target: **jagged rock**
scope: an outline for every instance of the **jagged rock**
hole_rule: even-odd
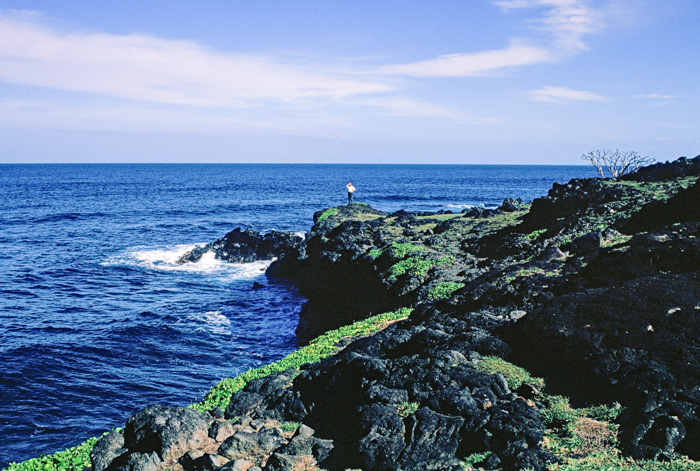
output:
[[[571,245],[573,250],[577,252],[595,250],[600,248],[603,242],[603,236],[601,231],[593,231],[573,240]]]
[[[626,420],[621,430],[624,451],[636,459],[658,459],[662,457],[670,458],[674,456],[674,450],[686,435],[686,428],[678,418],[656,412],[642,415],[631,420]],[[631,411],[628,416],[639,412]]]
[[[618,184],[609,180],[583,179],[554,185],[546,197],[535,200],[519,226],[499,227],[502,221],[516,218],[503,212],[518,207],[512,202],[498,210],[473,209],[449,219],[399,212],[389,216],[359,203],[316,213],[305,244],[293,247],[272,264],[267,275],[290,278],[310,300],[301,312],[298,333],[301,344],[330,328],[404,305],[415,308],[409,319],[395,324],[372,336],[341,342],[338,354],[293,371],[254,380],[233,396],[224,416],[240,418],[219,447],[218,454],[232,460],[223,469],[290,469],[306,465],[335,470],[458,469],[458,458],[485,451],[492,452],[481,465],[491,470],[544,469],[556,459],[541,447],[544,427],[537,410],[538,389],[526,383],[513,393],[502,375],[477,371],[483,355],[505,357],[546,378],[548,391],[572,396],[573,402],[623,403],[619,440],[628,455],[670,460],[677,452],[700,458],[700,363],[700,291],[700,233],[698,184],[669,198],[652,194],[636,183]],[[412,256],[434,266],[421,274],[406,273],[389,276],[390,268]],[[664,166],[638,178],[658,180],[678,171],[688,175],[699,160],[681,161],[682,171]],[[104,443],[118,462],[125,463],[148,451]],[[433,288],[451,283],[465,284],[446,299],[424,302]],[[272,420],[304,422],[289,441]],[[206,428],[210,437],[221,441],[231,430],[216,424]],[[200,445],[186,451],[192,464],[206,456]],[[654,190],[678,189],[676,182],[668,181],[655,186]],[[447,252],[447,263],[437,266]]]
[[[212,420],[208,414],[204,414],[188,408],[174,406],[168,407],[153,405],[147,407],[129,419],[124,430],[125,447],[131,451],[148,452],[156,452],[162,460],[178,459],[191,449],[202,448],[213,443],[208,434],[209,427]]]
[[[134,452],[121,455],[114,460],[107,469],[110,471],[157,471],[162,461],[156,452],[143,453],[139,452]]]
[[[681,157],[672,162],[658,163],[644,167],[632,173],[624,175],[619,179],[629,181],[643,181],[647,182],[662,181],[677,178],[681,178],[694,175],[700,175],[700,156],[690,159],[686,157]]]
[[[191,262],[198,262],[206,252],[214,252],[215,258],[231,262],[242,263],[260,260],[271,260],[276,257],[286,254],[294,253],[302,250],[303,238],[296,234],[287,232],[277,231],[261,234],[250,229],[243,230],[236,228],[217,241],[201,247],[197,247],[181,256],[176,263],[180,264]]]
[[[227,464],[230,460],[220,455],[213,454],[202,452],[190,452],[182,457],[179,462],[185,471],[211,471]]]
[[[551,245],[547,247],[539,258],[542,262],[549,262],[559,260],[565,260],[569,256],[555,245]]]
[[[262,456],[268,456],[287,442],[282,431],[277,427],[263,427],[259,430],[255,431],[250,431],[240,430],[224,441],[218,450],[219,454],[231,460],[235,460],[243,458],[252,458]]]
[[[209,430],[209,437],[218,442],[223,442],[227,438],[234,434],[235,430],[231,422],[223,420],[216,420],[211,426]]]
[[[512,212],[521,209],[522,201],[518,199],[518,200],[511,198],[506,198],[498,209],[505,212]]]
[[[93,471],[104,471],[115,459],[128,451],[124,446],[124,438],[123,431],[112,431],[100,439],[95,445],[90,455]]]
[[[278,408],[280,412],[277,417],[292,415],[296,418],[305,415],[305,408],[293,394],[287,396],[286,391],[290,385],[295,372],[294,370],[288,370],[283,372],[252,380],[241,390],[234,393],[226,410],[226,417],[230,419],[242,416],[260,417],[268,409]]]
[[[278,453],[293,456],[312,456],[316,462],[321,462],[327,459],[334,446],[332,441],[318,438],[313,436],[314,430],[307,426],[302,425],[288,444],[277,450]]]

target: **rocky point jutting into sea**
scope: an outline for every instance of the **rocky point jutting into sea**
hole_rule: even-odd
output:
[[[303,346],[324,332],[387,311],[412,308],[409,318],[391,323],[375,334],[341,340],[335,353],[323,359],[254,379],[227,392],[212,409],[151,405],[129,419],[123,430],[111,432],[98,442],[92,453],[94,471],[178,469],[277,470],[462,470],[467,464],[487,469],[540,469],[596,451],[615,453],[616,447],[633,459],[681,460],[681,455],[700,461],[700,157],[649,166],[617,180],[583,179],[552,187],[547,196],[528,203],[507,199],[497,211],[474,208],[458,214],[384,213],[361,203],[318,211],[304,240],[285,233],[263,234],[238,230],[181,258],[189,264],[211,249],[220,258],[236,261],[277,258],[267,276],[291,280],[309,300],[302,310],[296,335]],[[516,382],[508,371],[487,368],[502,358],[533,373]]]

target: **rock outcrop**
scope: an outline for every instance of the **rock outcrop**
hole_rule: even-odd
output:
[[[122,436],[116,431],[101,440],[93,452],[94,469],[164,469],[166,462],[190,470],[220,469],[439,470],[462,470],[465,457],[484,452],[478,467],[486,469],[543,469],[558,459],[546,445],[543,396],[535,383],[511,387],[503,376],[479,367],[489,358],[505,358],[546,379],[549,393],[569,396],[575,404],[619,403],[622,411],[618,418],[620,449],[634,458],[674,459],[681,453],[700,460],[700,234],[698,158],[654,166],[621,181],[584,179],[554,186],[547,196],[528,204],[508,199],[498,210],[472,210],[459,214],[386,214],[361,204],[319,211],[304,244],[293,243],[269,268],[269,276],[292,279],[309,301],[302,310],[298,332],[300,344],[327,330],[397,307],[414,307],[411,317],[373,335],[344,343],[341,351],[319,362],[253,380],[232,395],[226,409],[193,415],[180,409],[148,408],[130,419]],[[169,437],[174,424],[180,423],[181,432]],[[283,431],[295,423],[296,432]]]
[[[198,246],[184,254],[178,259],[177,264],[200,261],[204,254],[211,252],[216,259],[237,263],[245,263],[260,260],[271,260],[283,254],[294,254],[298,256],[303,247],[304,238],[296,234],[279,231],[272,231],[262,234],[250,229],[243,230],[236,228],[217,241],[203,246]]]

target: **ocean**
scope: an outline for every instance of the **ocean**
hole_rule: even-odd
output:
[[[111,164],[14,165],[0,166],[0,467],[77,445],[88,438],[124,424],[127,418],[149,404],[186,405],[200,401],[209,388],[221,380],[284,357],[295,348],[294,330],[303,298],[288,284],[265,279],[266,262],[231,264],[207,258],[196,264],[176,265],[177,257],[198,243],[209,243],[237,227],[260,231],[279,230],[304,232],[310,228],[314,211],[347,203],[346,183],[356,186],[355,200],[385,211],[460,211],[471,206],[496,207],[508,196],[528,201],[546,194],[552,183],[597,175],[590,166],[395,165]],[[265,289],[251,290],[255,281],[265,284]]]

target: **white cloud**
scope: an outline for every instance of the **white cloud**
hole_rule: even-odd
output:
[[[447,55],[432,59],[408,64],[388,66],[377,71],[380,73],[401,75],[417,77],[466,77],[483,75],[504,68],[537,64],[551,59],[550,53],[544,49],[520,44],[513,44],[505,49],[471,53]]]
[[[585,36],[596,32],[604,28],[605,24],[602,11],[593,8],[588,0],[497,0],[492,2],[507,12],[518,9],[544,8],[545,10],[542,16],[530,22],[534,29],[545,33],[553,39],[552,47],[565,55],[588,49],[584,41]]]
[[[334,99],[357,95],[390,92],[394,87],[385,82],[360,77],[316,65],[294,65],[262,56],[226,54],[210,50],[193,42],[160,39],[145,35],[81,34],[66,34],[40,26],[28,16],[0,16],[0,80],[11,83],[98,94],[147,102],[220,107],[245,107],[260,101],[290,102],[301,99]]]
[[[607,98],[598,94],[592,92],[575,90],[563,87],[546,86],[538,90],[528,92],[528,94],[532,100],[536,101],[563,104],[585,101],[607,101]]]
[[[586,0],[501,0],[492,2],[507,12],[518,9],[536,9],[544,10],[538,17],[530,22],[534,30],[544,34],[544,40],[537,39],[542,45],[535,45],[536,38],[525,41],[512,39],[509,46],[502,49],[447,55],[412,63],[387,66],[379,69],[380,73],[417,77],[466,77],[487,75],[506,68],[519,67],[555,61],[567,56],[587,49],[584,38],[604,27],[603,14],[589,5]]]

